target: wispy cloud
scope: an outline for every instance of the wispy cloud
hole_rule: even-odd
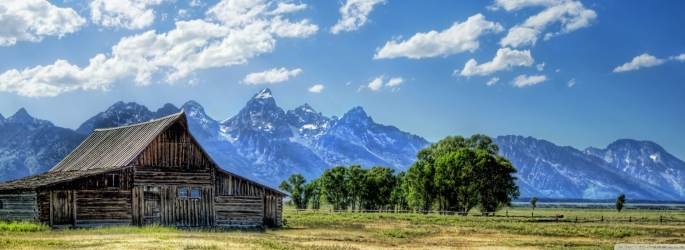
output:
[[[509,70],[513,66],[523,66],[530,67],[534,62],[529,50],[520,51],[507,48],[502,48],[497,51],[495,58],[491,61],[478,65],[476,59],[471,59],[465,64],[464,68],[460,73],[461,76],[488,75],[501,70]]]
[[[89,5],[91,12],[91,19],[93,23],[106,27],[132,29],[140,29],[148,27],[154,22],[155,14],[151,7],[157,5],[161,4],[164,0],[93,0]],[[179,11],[179,15],[181,15],[181,11]]]
[[[269,83],[271,84],[286,81],[291,77],[299,75],[302,71],[301,69],[287,70],[286,68],[282,68],[278,69],[275,68],[273,69],[257,73],[251,73],[246,76],[242,82],[246,84],[254,84],[252,85]]]
[[[309,88],[308,89],[309,92],[316,93],[320,93],[324,88],[324,86],[320,84],[316,85],[315,85]]]
[[[499,78],[495,77],[494,77],[486,83],[488,85],[486,86],[491,86],[495,84],[499,81]]]
[[[663,64],[666,61],[652,56],[645,53],[634,58],[633,60],[615,68],[613,71],[615,73],[630,71],[645,67],[651,67]]]
[[[500,42],[501,46],[507,46],[516,47],[528,45],[535,45],[538,38],[550,24],[559,23],[561,28],[559,31],[545,33],[544,40],[547,40],[554,36],[571,32],[586,27],[590,26],[597,17],[597,13],[590,9],[586,9],[580,1],[562,0],[496,0],[496,4],[490,7],[492,11],[503,7],[506,11],[515,11],[527,7],[540,6],[547,7],[542,12],[530,17],[522,23],[511,28],[508,33]]]
[[[331,32],[336,35],[342,31],[351,31],[356,30],[368,22],[368,18],[367,17],[374,7],[375,5],[387,2],[384,0],[347,0],[345,4],[340,8],[340,12],[342,16],[335,25],[331,28]]]
[[[456,22],[449,28],[440,32],[432,31],[425,33],[418,33],[406,41],[389,41],[381,48],[377,50],[374,59],[386,59],[400,57],[405,57],[415,59],[430,57],[443,56],[459,53],[467,51],[474,52],[479,46],[478,38],[483,34],[491,32],[496,33],[503,31],[503,27],[499,24],[485,20],[485,18],[481,13],[470,17],[463,23]]]
[[[521,88],[522,87],[535,85],[542,82],[546,81],[547,79],[545,75],[533,75],[535,76],[520,75],[513,80],[512,83],[513,86]]]
[[[574,78],[575,79],[571,79],[567,84],[568,87],[571,87],[575,85],[576,83],[576,79]]]

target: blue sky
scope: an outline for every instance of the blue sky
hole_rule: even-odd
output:
[[[685,1],[494,0],[490,1],[460,1],[390,0],[294,1],[102,0],[82,1],[10,0],[0,2],[0,76],[0,113],[7,118],[23,106],[35,117],[49,120],[57,125],[74,129],[87,119],[118,101],[137,102],[155,110],[167,102],[179,106],[189,100],[197,100],[215,120],[224,119],[236,114],[250,97],[263,88],[271,88],[279,106],[287,110],[306,103],[327,116],[340,116],[355,106],[361,106],[379,123],[390,124],[433,141],[452,135],[487,134],[493,136],[512,134],[530,136],[581,149],[591,146],[602,148],[617,139],[626,138],[655,141],[679,159],[685,159],[685,36]]]

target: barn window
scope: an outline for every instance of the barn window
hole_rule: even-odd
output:
[[[190,198],[200,198],[200,190],[198,189],[191,189],[190,196]]]
[[[3,203],[4,202],[0,201],[0,209],[3,209]]]
[[[119,174],[109,174],[107,177],[107,187],[110,188],[119,188],[120,184],[120,178]]]
[[[188,197],[188,190],[186,189],[179,189],[178,193],[179,197],[186,198]]]

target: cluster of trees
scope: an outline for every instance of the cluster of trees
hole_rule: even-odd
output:
[[[516,178],[512,176],[517,171],[506,158],[497,155],[498,147],[488,136],[478,134],[468,138],[458,136],[446,138],[417,152],[417,161],[405,172],[395,173],[394,169],[378,166],[366,170],[355,164],[349,167],[339,166],[327,170],[318,178],[306,184],[306,180],[301,175],[297,174],[282,182],[279,188],[290,193],[292,201],[298,209],[306,209],[309,204],[312,209],[319,209],[322,200],[332,205],[334,210],[363,210],[411,210],[425,212],[435,209],[442,211],[457,211],[466,212],[478,206],[481,211],[495,211],[511,204],[511,199],[519,196],[518,188],[515,183]]]

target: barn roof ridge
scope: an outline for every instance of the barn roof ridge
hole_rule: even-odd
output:
[[[145,125],[151,123],[159,122],[159,120],[161,120],[173,117],[179,116],[186,113],[183,111],[184,110],[180,111],[180,112],[152,120],[145,122],[133,124],[122,126],[111,127],[105,128],[94,129],[93,132],[100,131],[104,131],[122,129],[138,126]]]

